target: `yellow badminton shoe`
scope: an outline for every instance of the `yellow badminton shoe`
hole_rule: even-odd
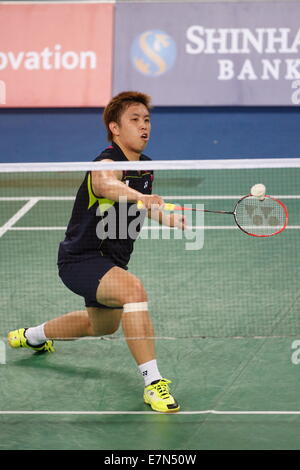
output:
[[[168,380],[163,378],[154,382],[153,382],[144,389],[144,402],[150,405],[153,410],[156,411],[166,413],[176,412],[180,410],[180,406],[171,394],[169,388],[168,384],[172,382]]]
[[[20,328],[22,329],[15,330],[8,333],[8,341],[9,345],[13,348],[28,348],[34,351],[42,353],[45,352],[54,352],[53,342],[52,340],[48,340],[45,342],[39,345],[35,346],[31,346],[28,342],[25,335],[26,329],[27,328]]]

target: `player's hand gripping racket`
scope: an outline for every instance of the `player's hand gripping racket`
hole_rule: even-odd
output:
[[[200,211],[209,213],[226,214],[233,215],[236,224],[238,228],[248,235],[258,237],[268,237],[276,235],[282,232],[287,227],[288,219],[288,211],[285,205],[280,201],[270,196],[265,195],[262,200],[250,194],[243,197],[235,204],[233,211],[213,210],[193,208],[188,208],[169,203],[164,204],[163,209],[169,211],[183,210]],[[137,205],[139,209],[143,207],[143,204],[140,200]]]

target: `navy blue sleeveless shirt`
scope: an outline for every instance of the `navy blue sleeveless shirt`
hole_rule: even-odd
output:
[[[99,254],[109,257],[117,266],[126,266],[133,250],[134,242],[140,231],[147,211],[138,211],[136,204],[121,201],[117,202],[107,199],[103,196],[94,194],[91,179],[91,172],[87,172],[83,181],[77,193],[70,220],[68,224],[64,240],[59,245],[58,264],[79,261]],[[152,194],[153,171],[143,170],[141,171],[123,171],[121,181],[130,187],[144,194]],[[105,150],[93,161],[100,161],[104,159],[109,159],[115,161],[129,161],[117,144],[113,144]],[[151,160],[150,158],[142,154],[139,161]]]

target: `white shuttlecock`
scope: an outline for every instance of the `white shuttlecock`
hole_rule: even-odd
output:
[[[256,197],[261,200],[264,200],[266,193],[266,188],[264,184],[256,184],[251,188],[250,193],[252,196]]]

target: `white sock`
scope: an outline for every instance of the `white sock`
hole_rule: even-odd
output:
[[[160,380],[162,377],[159,372],[157,365],[157,361],[154,359],[138,366],[139,369],[144,379],[145,385],[146,386],[150,385],[153,381]]]
[[[47,339],[44,332],[44,327],[45,323],[42,324],[35,327],[31,327],[26,330],[25,335],[30,345],[35,346],[39,345],[45,342]]]

